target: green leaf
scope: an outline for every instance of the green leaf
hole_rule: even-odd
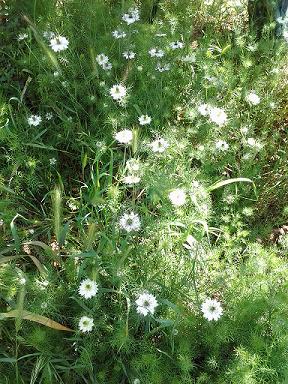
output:
[[[234,178],[226,180],[224,180],[220,181],[209,187],[208,186],[208,191],[210,192],[220,188],[226,185],[233,184],[231,183],[244,182],[252,183],[254,186],[254,182],[250,179],[246,178],[239,177],[241,178]]]

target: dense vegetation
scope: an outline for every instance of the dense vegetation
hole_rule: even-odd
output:
[[[287,260],[288,243],[287,102],[288,17],[274,21],[274,13],[270,9],[261,25],[249,18],[245,0],[160,0],[125,1],[107,0],[12,0],[0,3],[1,11],[0,179],[0,383],[139,384],[286,384],[288,379]]]

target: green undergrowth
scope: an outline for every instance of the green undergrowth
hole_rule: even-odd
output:
[[[2,2],[0,23],[2,47],[0,113],[0,383],[144,384],[239,384],[283,384],[287,381],[287,205],[287,42],[275,35],[276,23],[268,18],[260,31],[249,25],[245,0],[239,5],[221,1],[174,1],[35,0]],[[80,289],[88,278],[95,290],[89,299]],[[148,313],[139,304],[140,295],[148,295]],[[55,48],[54,36],[64,37],[63,46]],[[121,19],[128,12],[136,14],[134,22]],[[206,310],[202,305],[210,299],[215,307]],[[90,331],[84,317],[93,321]]]

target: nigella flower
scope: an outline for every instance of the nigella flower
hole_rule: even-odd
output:
[[[144,316],[146,316],[149,314],[153,315],[157,306],[158,306],[158,303],[155,297],[151,294],[147,293],[144,293],[140,295],[136,301],[137,309],[136,309],[138,313]]]
[[[62,36],[56,36],[50,40],[50,45],[53,51],[57,52],[65,50],[68,48],[69,42],[66,37]]]
[[[46,120],[48,120],[48,121],[52,119],[53,117],[53,113],[51,112],[47,112],[45,115]]]
[[[129,212],[131,213],[126,213],[122,215],[119,221],[119,225],[121,229],[123,229],[128,232],[135,231],[139,231],[141,227],[141,223],[140,220],[139,215],[133,212]]]
[[[171,68],[170,64],[166,64],[162,65],[159,63],[157,63],[156,68],[157,71],[162,72],[169,71]]]
[[[179,207],[179,206],[183,206],[186,202],[186,194],[184,190],[180,189],[176,189],[172,191],[168,194],[169,199],[173,205]]]
[[[126,33],[123,31],[119,30],[115,30],[112,32],[112,36],[116,39],[126,38],[124,37],[126,37]]]
[[[219,126],[222,126],[226,124],[227,120],[227,115],[223,109],[215,107],[210,107],[208,111],[209,111],[209,116],[211,121],[215,123]]]
[[[162,58],[165,54],[163,50],[157,48],[153,48],[148,51],[148,52],[151,57],[155,57]]]
[[[258,105],[260,102],[260,97],[253,91],[252,91],[246,96],[246,100],[249,104],[254,105]]]
[[[38,126],[42,121],[42,120],[41,116],[37,115],[31,115],[27,120],[29,125],[32,126]]]
[[[98,291],[98,286],[96,282],[92,280],[88,279],[86,279],[81,282],[81,283],[78,290],[79,294],[85,298],[86,299],[90,298],[96,295]]]
[[[127,13],[122,16],[122,20],[126,22],[129,25],[134,23],[140,19],[140,16],[138,8],[131,8],[128,13]]]
[[[126,164],[127,168],[130,172],[138,172],[140,169],[140,164],[139,160],[132,158],[128,160],[127,160]]]
[[[150,116],[146,115],[142,115],[137,119],[139,120],[139,124],[142,125],[147,125],[151,123],[152,118]]]
[[[99,65],[103,66],[101,65],[108,63],[109,61],[108,55],[107,57],[105,54],[101,53],[102,54],[98,54],[96,57],[96,61]]]
[[[124,52],[123,53],[123,57],[128,60],[133,59],[134,59],[136,55],[135,52],[131,51],[126,51]]]
[[[91,332],[93,328],[94,324],[94,320],[91,318],[86,316],[82,316],[80,319],[79,323],[79,327],[80,331],[85,332],[83,333],[90,332]]]
[[[200,104],[198,107],[198,112],[203,116],[208,116],[210,107],[209,105],[204,103],[205,104]]]
[[[201,310],[203,313],[203,315],[208,321],[215,320],[217,321],[222,316],[223,310],[220,303],[215,299],[211,299],[209,298],[204,301],[201,306]]]
[[[222,140],[220,140],[216,142],[215,146],[217,150],[224,151],[228,150],[229,146],[227,142]]]
[[[131,144],[131,143],[133,139],[133,132],[130,130],[125,129],[125,130],[120,131],[115,134],[115,139],[121,144]]]
[[[116,84],[118,85],[114,85],[110,90],[110,94],[114,100],[119,100],[123,99],[126,95],[127,92],[126,87],[120,84]]]
[[[131,185],[138,184],[140,181],[141,180],[139,176],[133,175],[128,175],[123,178],[123,182],[128,185]]]
[[[256,144],[256,140],[254,138],[250,137],[251,138],[247,138],[247,144],[250,146],[254,147]]]
[[[110,62],[102,64],[102,68],[107,71],[112,69],[112,64]]]
[[[24,40],[28,38],[28,34],[26,33],[20,33],[17,38],[18,41],[20,41]]]
[[[180,41],[176,41],[171,43],[170,44],[170,48],[174,50],[177,49],[182,49],[184,47],[184,43]]]
[[[169,146],[168,142],[164,139],[163,138],[160,138],[147,145],[150,146],[152,151],[156,153],[161,153],[165,151]]]
[[[43,36],[45,39],[50,40],[54,38],[55,37],[55,33],[50,31],[45,31],[44,33],[43,31]]]

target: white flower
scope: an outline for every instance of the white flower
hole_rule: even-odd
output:
[[[82,296],[86,299],[88,299],[96,295],[98,291],[98,286],[96,282],[92,280],[88,279],[84,279],[80,284],[78,292]]]
[[[110,94],[114,100],[119,100],[123,99],[126,95],[127,92],[126,87],[120,84],[115,84],[110,90]]]
[[[108,56],[104,55],[106,54],[101,53],[102,54],[98,54],[96,57],[96,61],[99,65],[103,66],[101,65],[106,64],[110,61],[109,60]]]
[[[224,126],[227,121],[227,116],[224,110],[220,108],[214,107],[210,107],[209,110],[209,116],[212,122],[216,123],[219,126]]]
[[[253,147],[254,146],[256,145],[256,140],[255,139],[250,137],[251,138],[247,138],[247,143],[248,145]]]
[[[288,41],[288,29],[286,30],[284,30],[283,33],[283,37],[286,41],[287,43]]]
[[[32,126],[38,126],[42,121],[42,120],[41,116],[37,115],[31,115],[27,120],[29,125]]]
[[[133,132],[130,130],[126,129],[121,131],[120,131],[115,134],[115,138],[119,143],[124,144],[130,144],[132,142],[133,138]]]
[[[183,206],[186,202],[186,192],[181,189],[176,189],[172,191],[171,191],[168,196],[171,202],[174,206]]]
[[[170,48],[174,50],[177,49],[182,49],[184,47],[184,43],[180,41],[176,41],[171,43],[170,44]]]
[[[142,125],[146,125],[150,124],[152,119],[151,118],[150,116],[146,115],[142,115],[137,119],[139,120],[139,124]]]
[[[149,144],[148,144],[151,148],[152,151],[156,153],[161,153],[165,151],[169,146],[168,142],[164,139],[162,138],[160,138],[156,140]]]
[[[226,151],[229,147],[228,143],[226,141],[220,140],[218,141],[217,141],[215,145],[216,149],[222,151]]]
[[[203,116],[208,116],[210,107],[208,104],[200,104],[198,107],[198,112]]]
[[[112,69],[112,65],[109,61],[108,63],[104,63],[102,64],[102,68],[107,71]]]
[[[129,25],[133,23],[134,23],[140,19],[139,10],[136,8],[128,10],[130,11],[122,16],[122,20],[126,22]]]
[[[139,231],[141,227],[141,223],[140,220],[139,215],[133,212],[129,212],[131,213],[124,213],[120,219],[119,224],[120,228],[125,230],[128,232],[135,231]]]
[[[46,120],[48,120],[48,121],[52,119],[53,117],[53,113],[51,112],[47,112],[45,115]]]
[[[82,316],[80,319],[79,323],[79,327],[80,331],[85,332],[83,333],[92,331],[92,329],[94,325],[94,320],[91,318],[86,316]]]
[[[151,48],[148,52],[151,57],[156,57],[160,58],[164,56],[165,54],[163,50],[156,48]]]
[[[258,105],[260,102],[260,97],[253,91],[252,91],[246,96],[246,100],[249,104],[254,105]]]
[[[123,57],[127,59],[127,60],[132,59],[134,59],[136,55],[135,52],[131,51],[127,51],[123,52]]]
[[[139,179],[141,178],[135,175],[128,175],[123,178],[123,182],[126,184],[131,185],[139,183],[141,179]]]
[[[204,4],[207,5],[212,5],[214,1],[215,0],[204,0]]]
[[[158,303],[155,297],[151,294],[147,293],[144,293],[140,295],[136,301],[137,309],[136,309],[138,313],[144,316],[146,316],[149,314],[153,315],[157,306],[158,306]]]
[[[126,33],[124,31],[116,30],[112,32],[112,36],[117,39],[125,38],[126,37]]]
[[[50,40],[54,38],[55,37],[55,33],[50,31],[47,31],[43,32],[43,37],[47,39],[48,40]]]
[[[57,162],[56,158],[51,158],[50,157],[49,162],[51,166],[56,164]]]
[[[140,164],[139,160],[131,158],[132,159],[127,160],[126,164],[127,168],[130,172],[136,172],[140,170]]]
[[[69,43],[66,37],[60,36],[56,36],[50,40],[50,45],[53,51],[58,52],[64,50],[66,50],[68,47]]]
[[[202,303],[201,308],[202,313],[203,311],[203,316],[209,321],[214,320],[218,320],[221,316],[223,312],[223,310],[220,303],[217,300],[208,298]]]
[[[28,39],[28,34],[26,33],[20,33],[17,38],[18,41],[21,41],[26,39],[27,37]]]
[[[170,64],[166,64],[162,65],[161,63],[157,63],[156,68],[157,71],[162,72],[169,71],[171,67]]]
[[[137,378],[135,378],[133,382],[133,384],[140,384],[140,380]]]

